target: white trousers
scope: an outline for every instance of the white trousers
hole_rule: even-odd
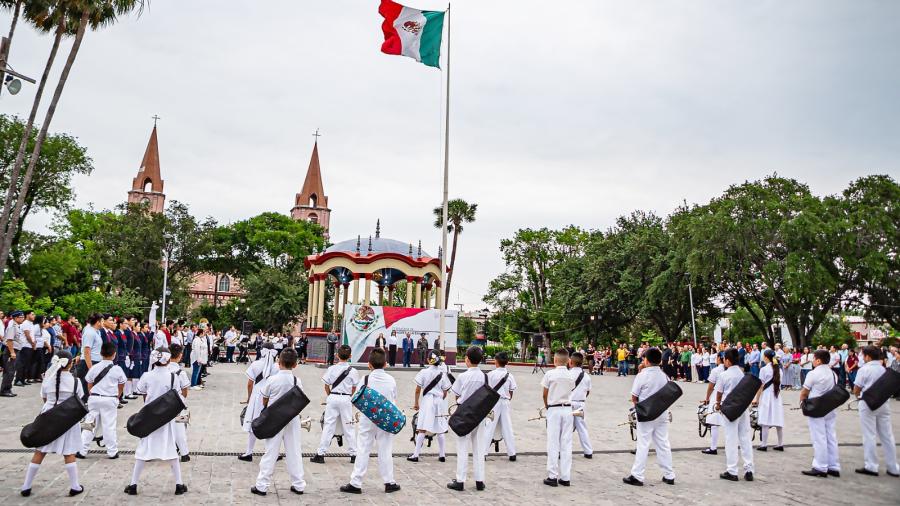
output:
[[[369,458],[373,444],[377,444],[378,468],[383,484],[395,483],[394,477],[392,452],[393,442],[395,435],[382,430],[375,425],[367,417],[361,417],[359,424],[359,437],[357,449],[357,456],[350,479],[350,484],[361,489],[363,479],[367,471]]]
[[[749,417],[749,410],[745,410],[741,416],[734,421],[729,421],[727,417],[722,416],[722,428],[725,434],[726,468],[727,472],[733,475],[738,475],[738,465],[739,451],[744,463],[744,472],[754,472],[753,451],[751,440],[751,433]]]
[[[175,427],[175,436],[176,446],[178,450],[180,456],[189,455],[189,449],[187,441],[187,435],[186,430],[187,424],[179,423],[176,422]]]
[[[304,490],[306,485],[301,455],[301,435],[299,418],[295,417],[282,431],[266,441],[266,451],[260,462],[258,474],[255,487],[260,491],[265,492],[271,485],[276,463],[283,443],[288,474],[294,487],[299,490]]]
[[[837,412],[834,410],[824,417],[818,418],[807,417],[809,429],[813,447],[814,455],[812,464],[812,468],[822,472],[826,472],[830,470],[840,471],[840,467],[836,434],[836,420]]]
[[[546,412],[547,430],[547,470],[549,478],[570,481],[571,477],[573,434],[573,422],[572,407],[566,406],[550,407]]]
[[[865,401],[860,401],[858,405],[862,432],[865,467],[868,471],[878,472],[879,464],[876,449],[876,434],[884,453],[886,469],[893,473],[900,473],[897,460],[895,441],[891,425],[890,400],[876,410],[870,410]]]
[[[578,435],[581,446],[585,455],[592,455],[593,449],[590,440],[590,438],[585,421],[585,417],[573,417],[574,427]],[[572,411],[581,410],[586,411],[586,407],[584,402],[572,401]]]
[[[710,436],[711,438],[710,449],[717,450],[718,446],[719,425],[714,425],[710,427]]]
[[[468,467],[468,456],[471,448],[473,461],[474,477],[475,481],[485,482],[485,453],[486,447],[484,443],[486,435],[486,426],[483,421],[470,433],[466,436],[462,437],[457,436],[457,459],[456,480],[461,483],[465,483]]]
[[[508,455],[512,456],[516,455],[515,438],[512,423],[509,400],[501,398],[494,408],[494,420],[485,420],[485,443],[486,453],[490,453],[490,444],[496,431],[497,424],[499,424],[505,447]]]
[[[656,457],[657,463],[666,479],[675,479],[675,474],[673,470],[671,449],[668,437],[668,413],[664,413],[655,420],[648,422],[637,422],[637,443],[634,463],[631,472],[632,476],[643,483],[645,476],[646,464],[651,443],[656,450]]]
[[[94,415],[95,425],[95,431],[82,431],[82,440],[84,448],[83,454],[86,455],[94,438],[94,434],[102,435],[108,457],[117,454],[117,434],[116,430],[118,399],[111,397],[90,396],[88,400],[88,407],[90,414]]]
[[[329,448],[335,432],[336,424],[341,422],[343,430],[343,439],[347,442],[349,455],[356,455],[356,440],[354,424],[352,424],[352,405],[350,401],[350,396],[334,395],[329,395],[326,400],[326,407],[324,417],[324,426],[319,446],[317,450],[317,455],[324,455]]]

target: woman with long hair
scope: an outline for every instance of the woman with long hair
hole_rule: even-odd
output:
[[[55,453],[63,456],[66,471],[68,475],[70,484],[69,496],[74,496],[82,493],[84,489],[79,483],[77,466],[75,454],[82,449],[80,423],[76,423],[61,436],[49,444],[36,449],[26,471],[25,479],[20,492],[22,496],[27,497],[31,495],[33,481],[47,453]],[[45,380],[41,388],[41,395],[44,401],[41,413],[45,412],[74,395],[83,395],[81,383],[72,375],[71,370],[74,364],[72,356],[68,351],[62,350],[55,354],[45,374]]]
[[[761,443],[757,450],[762,451],[767,451],[767,440],[769,429],[775,426],[777,433],[778,445],[772,448],[777,451],[784,451],[783,444],[784,409],[780,398],[781,380],[781,368],[775,353],[773,349],[767,349],[763,354],[764,367],[760,371],[759,379],[763,382],[752,405],[758,406],[758,422],[761,428]]]

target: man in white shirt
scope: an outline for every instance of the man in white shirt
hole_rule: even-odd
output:
[[[891,417],[889,400],[873,411],[865,400],[860,400],[858,407],[862,432],[865,467],[856,469],[856,473],[873,476],[878,476],[879,463],[876,451],[876,434],[881,444],[884,454],[887,474],[893,477],[900,477],[900,468],[897,461],[895,440],[891,423]],[[888,372],[880,361],[881,351],[873,346],[863,347],[864,364],[858,371],[854,384],[854,395],[860,397],[880,378]]]
[[[515,437],[512,424],[510,402],[517,387],[515,378],[506,368],[509,358],[506,352],[500,351],[494,358],[496,368],[488,374],[489,385],[495,386],[503,382],[497,390],[500,398],[494,409],[494,419],[486,421],[486,451],[489,452],[490,443],[499,423],[504,444],[510,461],[516,461],[516,454]]]
[[[465,436],[457,436],[457,455],[456,478],[446,485],[450,490],[463,491],[467,472],[469,451],[471,447],[476,485],[476,490],[481,491],[485,489],[485,452],[486,448],[484,444],[485,425],[483,419],[472,432]],[[466,364],[468,369],[458,377],[450,389],[457,397],[457,404],[462,404],[477,390],[486,383],[486,374],[478,368],[483,358],[483,350],[477,346],[470,346],[466,352]]]
[[[573,423],[572,406],[571,402],[572,392],[575,388],[575,380],[567,367],[569,355],[565,348],[559,348],[554,355],[554,368],[543,376],[541,384],[543,388],[543,400],[546,413],[547,427],[547,467],[548,477],[544,479],[544,484],[553,487],[561,485],[570,487],[572,455]]]
[[[356,440],[353,426],[351,397],[355,392],[359,383],[359,374],[348,362],[352,352],[348,345],[343,345],[338,348],[337,355],[340,362],[328,368],[322,378],[326,396],[326,403],[323,430],[319,446],[315,455],[310,458],[310,462],[324,464],[325,460],[324,456],[330,445],[334,435],[337,423],[341,424],[343,437],[347,440],[351,463],[355,463],[356,457]]]
[[[637,421],[637,428],[638,433],[634,464],[628,477],[623,478],[623,482],[630,485],[643,486],[646,463],[651,441],[656,449],[656,460],[663,474],[662,482],[673,486],[675,482],[670,444],[668,438],[668,416],[665,411],[654,420],[645,422]],[[643,353],[643,367],[634,380],[631,392],[632,403],[636,406],[640,402],[648,398],[667,385],[669,379],[659,366],[662,360],[662,352],[657,348],[650,348]]]
[[[33,365],[35,345],[35,328],[33,322],[36,314],[32,311],[25,311],[25,318],[21,325],[20,325],[24,338],[21,348],[17,353],[16,367],[16,386],[24,386],[33,382],[31,373]]]
[[[584,413],[586,405],[586,400],[590,393],[592,385],[590,375],[585,372],[582,366],[584,358],[582,352],[576,352],[569,359],[569,370],[575,383],[572,392],[572,411],[580,411]],[[584,416],[573,417],[574,427],[579,436],[579,440],[583,450],[583,457],[591,460],[593,451]]]
[[[753,481],[754,464],[749,417],[749,410],[745,409],[743,413],[733,421],[722,415],[721,420],[725,434],[726,463],[727,467],[725,472],[720,474],[720,478],[732,481],[738,481],[738,447],[740,447],[740,454],[744,462],[744,477],[746,481]],[[741,381],[744,375],[742,368],[738,366],[739,358],[738,349],[730,348],[724,352],[724,359],[725,371],[719,375],[715,388],[717,393],[716,410],[720,410],[721,404]]]
[[[400,490],[394,479],[392,451],[395,434],[381,430],[366,417],[361,417],[359,424],[359,436],[357,450],[357,456],[349,483],[340,487],[340,492],[360,494],[362,482],[367,471],[371,448],[373,444],[377,444],[379,473],[385,485],[385,493],[392,493]],[[367,388],[371,388],[378,392],[391,402],[396,404],[397,393],[396,380],[384,370],[386,359],[384,351],[380,349],[373,349],[369,356],[369,367],[371,371],[366,382]]]
[[[226,347],[226,363],[234,363],[233,355],[238,342],[238,335],[234,326],[232,325],[229,329],[224,335]]]
[[[97,426],[94,431],[88,430],[82,430],[83,449],[80,458],[85,458],[90,444],[94,439],[95,432],[100,432],[107,452],[108,458],[115,459],[119,457],[117,447],[117,432],[116,434],[118,400],[123,393],[127,379],[123,370],[113,362],[117,352],[116,344],[109,342],[102,344],[100,349],[102,360],[94,364],[88,372],[85,379],[90,393],[88,401],[89,415]]]
[[[168,330],[166,325],[161,325],[157,330],[155,334],[154,341],[154,345],[152,349],[157,349],[161,347],[166,347],[167,349],[169,343],[164,329]]]
[[[814,453],[812,469],[801,471],[805,475],[819,477],[840,476],[840,469],[838,449],[836,434],[836,410],[833,410],[825,416],[817,418],[807,417]],[[838,381],[830,365],[833,359],[832,355],[825,349],[815,351],[814,358],[814,368],[807,376],[800,394],[801,405],[807,399],[813,399],[823,395],[834,387]]]
[[[20,311],[13,311],[10,315],[11,318],[4,331],[3,345],[7,348],[3,354],[3,373],[2,384],[0,384],[0,396],[5,397],[14,397],[18,395],[12,392],[14,373],[17,369],[18,356],[22,347],[26,343],[21,326],[25,318],[24,312]]]
[[[711,370],[707,379],[708,384],[706,396],[704,402],[707,407],[707,415],[717,413],[715,409],[715,402],[710,402],[710,398],[713,392],[721,374],[725,371],[725,367],[722,355],[722,353],[714,353],[716,366]],[[710,447],[701,451],[701,453],[713,455],[717,455],[717,446],[719,431],[719,424],[711,424],[710,429],[711,440]],[[718,418],[721,419],[722,415],[718,413]]]

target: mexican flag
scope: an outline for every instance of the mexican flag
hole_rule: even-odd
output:
[[[445,13],[441,11],[424,11],[411,8],[401,5],[391,0],[382,0],[378,11],[385,19],[381,26],[386,37],[381,49],[385,54],[408,56],[428,66],[439,67],[439,61],[442,31]]]

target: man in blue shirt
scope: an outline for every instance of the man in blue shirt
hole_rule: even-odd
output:
[[[403,367],[410,368],[411,357],[414,349],[414,342],[410,334],[410,332],[406,332],[406,334],[402,341],[403,363]]]
[[[759,377],[760,367],[760,361],[761,355],[759,350],[758,345],[754,344],[750,353],[747,360],[749,364],[751,374],[756,377]]]
[[[102,359],[101,352],[101,347],[104,342],[100,335],[100,327],[103,322],[102,316],[98,314],[93,314],[88,318],[87,323],[82,332],[82,345],[81,358],[76,367],[77,377],[81,380],[86,399],[88,395],[87,383],[85,377],[88,371],[94,364],[99,363]]]

